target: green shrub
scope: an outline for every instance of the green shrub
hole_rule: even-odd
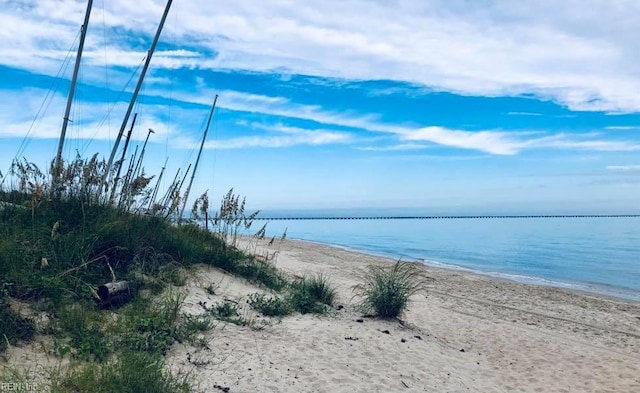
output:
[[[336,291],[331,285],[327,277],[320,274],[321,275],[306,276],[292,283],[291,286],[289,301],[293,309],[303,314],[310,313],[316,313],[320,314],[326,311],[326,306],[332,306],[336,295]]]
[[[399,260],[392,266],[370,266],[368,270],[363,276],[363,282],[354,287],[355,294],[362,298],[360,305],[362,312],[372,313],[383,318],[394,318],[399,316],[405,309],[411,296],[425,288],[425,281],[418,266],[412,263],[404,262]]]
[[[238,307],[234,304],[225,301],[214,305],[213,307],[208,309],[209,313],[215,318],[221,321],[232,323],[241,326],[246,325],[246,321],[241,317],[238,311]]]
[[[214,326],[210,315],[206,314],[201,315],[184,315],[176,330],[176,333],[180,340],[185,340],[194,343],[196,335],[200,332],[204,332],[210,330]]]
[[[336,295],[336,291],[326,276],[321,274],[303,278],[303,285],[306,291],[313,296],[314,300],[318,302],[329,306],[333,306]]]
[[[316,302],[311,294],[303,290],[293,290],[290,294],[288,300],[289,304],[292,309],[301,313],[302,314],[312,313],[317,314],[322,314],[325,310],[323,305]]]
[[[288,302],[280,297],[276,296],[270,296],[263,294],[256,293],[249,295],[248,302],[250,306],[261,313],[266,316],[283,316],[291,313],[291,308]]]

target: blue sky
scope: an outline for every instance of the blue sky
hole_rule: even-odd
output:
[[[208,190],[214,203],[231,187],[246,197],[251,209],[400,208],[442,213],[532,212],[539,213],[640,213],[640,43],[636,36],[640,1],[490,1],[401,0],[391,1],[217,1],[175,0],[134,112],[139,113],[133,144],[142,144],[149,128],[154,129],[146,155],[145,172],[157,175],[167,159],[167,179],[193,161],[214,95],[220,96],[192,196]],[[85,2],[69,0],[0,1],[0,171],[5,173],[14,157],[24,157],[44,167],[55,155]],[[78,153],[108,155],[165,4],[162,0],[95,0],[64,155],[68,159]]]

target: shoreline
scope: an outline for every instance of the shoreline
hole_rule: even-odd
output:
[[[478,269],[469,268],[451,263],[440,262],[435,260],[405,256],[396,257],[383,253],[377,253],[368,249],[312,240],[292,237],[287,239],[289,240],[334,248],[350,252],[358,253],[375,257],[384,258],[394,262],[400,259],[407,261],[419,263],[428,267],[453,271],[457,271],[469,274],[528,285],[555,288],[583,294],[636,304],[640,304],[640,291],[634,291],[629,288],[629,292],[625,291],[608,290],[601,286],[590,286],[585,283],[573,283],[557,281],[541,277],[519,275],[514,273],[483,271]]]

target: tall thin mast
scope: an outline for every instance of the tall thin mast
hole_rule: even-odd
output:
[[[188,198],[191,187],[192,186],[197,169],[201,155],[207,135],[213,115],[216,104],[218,97],[216,94],[213,104],[211,108],[206,127],[204,132],[199,151],[188,187],[185,193],[184,201],[182,209],[178,217],[178,221],[182,219]]]
[[[129,131],[125,140],[125,145],[122,154],[120,162],[113,185],[112,184],[111,191],[109,201],[110,205],[112,203],[114,198],[117,185],[120,179],[120,175],[123,164],[124,166],[125,157],[128,147],[133,130],[136,122],[137,116],[136,112],[132,121],[131,127]]]
[[[59,143],[54,166],[54,182],[57,182],[62,163],[62,153],[68,125],[70,112],[75,91],[81,58],[88,26],[93,0],[89,0],[87,4],[84,20],[81,30],[81,34],[76,58],[72,78],[67,100],[63,123],[59,141]]]
[[[172,3],[172,0],[168,0],[161,20],[151,46],[146,57],[145,62],[128,108],[124,118],[108,161],[105,170],[102,181],[103,186],[105,183],[119,145],[121,139],[136,101],[153,54],[158,41]]]
[[[148,209],[149,210],[151,210],[152,206],[154,205],[158,190],[165,171],[168,160],[168,158],[166,158],[164,165],[161,170],[160,174],[158,178],[149,202]]]
[[[142,151],[140,156],[134,169],[133,176],[135,178],[137,178],[141,169],[141,167],[144,157],[145,151],[150,135],[155,132],[153,129],[149,128],[148,130],[148,134],[143,145]]]

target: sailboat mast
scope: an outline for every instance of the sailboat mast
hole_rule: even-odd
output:
[[[132,97],[131,99],[120,129],[106,166],[102,181],[102,186],[105,183],[119,145],[121,139],[136,101],[151,60],[164,25],[173,0],[169,0],[166,5],[164,12],[151,46],[146,57],[145,62]]]
[[[114,198],[116,189],[117,189],[117,185],[120,179],[120,175],[122,167],[124,164],[125,157],[128,147],[133,130],[136,122],[137,116],[136,112],[132,121],[131,128],[130,128],[125,141],[125,145],[122,154],[119,166],[114,181],[114,183],[111,188],[111,192],[109,200],[109,203],[112,203]]]
[[[93,0],[89,0],[87,4],[84,20],[81,30],[81,34],[76,58],[72,78],[67,100],[63,123],[60,136],[54,167],[54,182],[56,182],[61,170],[62,162],[62,155],[69,119],[70,112],[75,91],[77,80],[85,39],[90,17]]]
[[[142,163],[144,158],[145,151],[150,135],[155,132],[153,129],[149,128],[148,130],[148,134],[143,145],[142,151],[140,156],[134,169],[134,173],[133,178],[137,178],[140,172]]]
[[[179,217],[178,215],[178,220],[181,220],[186,206],[191,187],[193,183],[195,175],[197,170],[201,155],[207,135],[213,115],[218,97],[216,93],[213,104],[211,108],[206,127],[204,132],[199,151],[194,167],[190,181],[190,182],[185,193],[184,202]]]

